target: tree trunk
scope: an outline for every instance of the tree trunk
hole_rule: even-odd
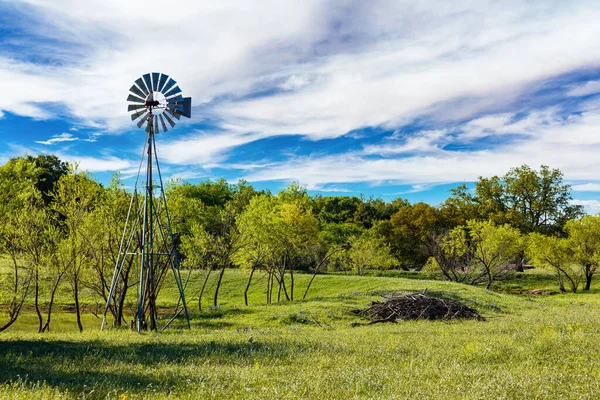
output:
[[[59,275],[52,289],[51,294],[50,300],[47,313],[47,318],[46,322],[43,327],[42,326],[41,332],[49,332],[50,328],[49,326],[51,318],[51,314],[56,292],[64,274],[66,270]]]
[[[212,271],[212,268],[209,268],[205,279],[200,292],[198,300],[199,312],[202,312],[202,308],[201,303],[203,294],[209,278]]]
[[[78,278],[76,273],[74,277],[73,283],[74,297],[76,313],[77,324],[80,332],[83,332],[83,328],[81,318],[80,306],[79,301],[79,295]]]
[[[591,284],[593,276],[593,272],[591,271],[586,271],[586,282],[584,290],[589,291],[591,288]]]
[[[289,302],[290,298],[285,283],[285,268],[281,277],[281,284],[286,300],[288,300]],[[279,299],[278,300],[279,302]]]
[[[249,278],[245,289],[244,294],[245,305],[248,306],[248,293],[251,283],[252,278],[256,268],[255,264],[252,268],[251,273]]]
[[[17,319],[18,314],[14,315],[16,316],[11,316],[10,320],[4,325],[0,327],[0,332],[2,332],[9,328]]]
[[[271,272],[269,272],[267,290],[267,304],[271,304],[272,302],[272,297],[274,278],[274,274]]]
[[[215,289],[214,300],[214,304],[213,302],[214,307],[217,307],[218,303],[218,294],[220,289],[223,276],[225,271],[225,267],[224,266],[221,270],[217,283],[217,285]]]
[[[35,276],[35,301],[34,299],[36,313],[38,317],[38,333],[42,333],[42,327],[43,321],[42,316],[39,305],[39,273],[38,268],[36,265]]]
[[[271,275],[269,271],[268,273],[267,282],[266,299],[266,304],[269,304],[269,297],[271,281]]]
[[[289,267],[291,282],[290,293],[290,297],[291,301],[294,301],[294,277],[293,268]]]
[[[524,255],[521,251],[517,257],[515,264],[515,268],[516,272],[524,272],[523,263],[524,265]]]
[[[564,282],[560,271],[557,271],[557,282],[559,286],[559,290],[564,293],[565,292],[566,292],[564,285]]]
[[[282,282],[282,280],[281,279],[277,279],[279,285],[278,287],[277,302],[279,303],[281,300]]]
[[[50,328],[51,314],[56,290],[54,289],[52,292],[50,300],[48,307],[46,323],[44,325],[41,331],[42,333],[45,332],[49,332]]]
[[[305,300],[308,292],[318,272],[318,269],[315,269],[315,270],[312,277],[311,278],[302,298],[302,300]]]

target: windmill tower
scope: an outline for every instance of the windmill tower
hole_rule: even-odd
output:
[[[130,203],[125,226],[121,239],[117,261],[115,265],[108,297],[103,317],[101,331],[106,326],[106,314],[111,306],[116,306],[115,294],[124,265],[139,265],[138,300],[134,323],[136,331],[165,329],[179,314],[184,313],[189,327],[190,323],[179,266],[178,247],[179,237],[173,234],[156,147],[155,137],[160,131],[167,132],[167,122],[172,129],[175,125],[174,120],[178,120],[182,117],[191,118],[191,98],[182,98],[181,91],[175,81],[166,74],[156,73],[148,73],[137,79],[130,89],[128,110],[131,114],[132,121],[137,121],[138,128],[145,127],[146,132],[143,151]],[[179,301],[171,319],[159,327],[159,316],[156,301],[161,285],[171,270],[179,292]],[[143,175],[146,179],[140,185],[140,179]]]

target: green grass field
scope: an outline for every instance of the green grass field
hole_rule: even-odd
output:
[[[537,297],[510,294],[518,291],[539,288],[555,290],[551,276],[538,272],[526,272],[499,286],[500,293],[452,283],[418,279],[419,275],[367,276],[322,275],[316,278],[307,300],[264,305],[265,278],[258,277],[250,294],[250,307],[243,306],[243,290],[247,274],[242,271],[231,270],[226,272],[219,308],[208,310],[210,295],[204,301],[207,312],[198,313],[196,295],[201,277],[194,276],[187,291],[193,318],[191,330],[183,329],[183,320],[164,332],[139,335],[124,329],[99,332],[99,320],[89,312],[84,316],[84,334],[75,332],[75,315],[62,308],[70,303],[68,288],[60,294],[51,334],[36,334],[34,313],[29,309],[10,330],[0,334],[0,398],[257,398],[331,398],[530,399],[595,399],[600,395],[600,302],[597,292]],[[426,287],[430,293],[442,292],[479,310],[488,321],[438,322],[422,321],[352,327],[357,320],[349,311],[369,304],[386,293],[396,291],[423,291]],[[295,298],[301,298],[310,275],[297,274]],[[161,305],[172,305],[176,300],[175,290],[168,285],[162,294]],[[89,296],[84,299],[88,309],[93,309],[96,303]]]

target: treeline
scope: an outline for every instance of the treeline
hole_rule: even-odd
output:
[[[491,287],[494,282],[523,267],[524,260],[554,271],[561,290],[577,290],[581,282],[589,289],[600,259],[600,217],[584,215],[582,207],[571,203],[570,187],[563,183],[561,171],[542,166],[538,172],[523,164],[501,177],[479,178],[473,191],[462,185],[452,190],[448,199],[438,206],[398,199],[387,202],[380,199],[346,196],[309,196],[303,187],[293,184],[277,194],[256,190],[244,180],[232,185],[223,180],[194,183],[170,181],[166,191],[174,231],[181,236],[182,268],[188,271],[202,270],[204,278],[197,305],[201,311],[207,283],[212,275],[217,283],[212,296],[213,305],[217,305],[221,280],[229,267],[248,270],[248,281],[243,289],[245,300],[256,271],[266,273],[265,302],[292,300],[307,297],[310,285],[301,293],[296,293],[294,273],[300,270],[313,272],[312,280],[321,271],[346,271],[359,274],[371,269],[425,270],[448,280]],[[58,289],[68,288],[72,295],[78,326],[82,330],[80,299],[82,292],[90,293],[102,303],[106,302],[131,195],[124,187],[118,173],[107,186],[53,156],[41,155],[10,159],[0,170],[0,251],[10,262],[10,267],[1,273],[0,299],[8,309],[8,320],[0,326],[0,332],[14,323],[23,307],[31,305],[37,314],[40,333],[49,330],[53,306]],[[116,297],[118,301],[110,309],[117,325],[123,323],[127,296],[135,289],[138,269],[133,261],[122,269]]]

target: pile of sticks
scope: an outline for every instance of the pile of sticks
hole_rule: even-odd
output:
[[[458,301],[427,296],[423,294],[406,294],[399,296],[391,296],[380,302],[375,301],[368,307],[364,309],[353,310],[352,313],[366,319],[370,320],[369,324],[373,324],[383,322],[394,322],[398,320],[442,320],[465,319],[474,319],[482,321],[485,319],[474,309],[466,306]]]

